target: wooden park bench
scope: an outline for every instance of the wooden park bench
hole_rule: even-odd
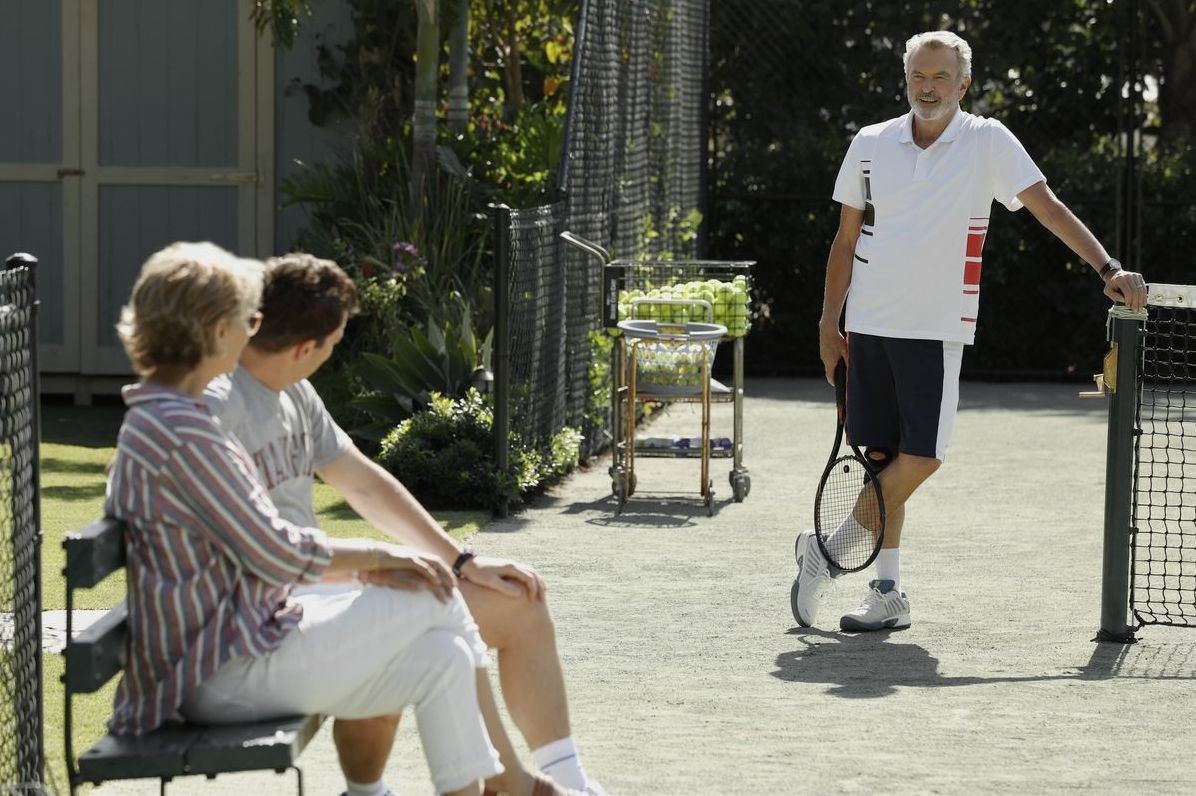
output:
[[[324,716],[299,716],[255,723],[208,726],[172,723],[143,736],[122,736],[109,733],[82,755],[75,759],[72,742],[72,698],[74,694],[95,692],[123,669],[127,654],[128,621],[124,600],[76,637],[72,627],[73,594],[76,589],[93,588],[125,565],[124,523],[111,518],[105,518],[65,537],[66,564],[65,569],[67,625],[64,684],[65,688],[64,745],[72,796],[80,784],[140,778],[159,778],[163,795],[168,782],[178,775],[203,775],[211,779],[222,773],[271,769],[280,774],[289,769],[296,771],[298,794],[303,795],[303,776],[295,762],[322,724]]]

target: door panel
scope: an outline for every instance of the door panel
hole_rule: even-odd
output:
[[[153,251],[174,240],[210,240],[246,256],[269,247],[273,226],[273,185],[259,181],[259,160],[273,158],[273,56],[269,42],[257,37],[249,20],[255,0],[0,0],[0,47],[6,55],[0,89],[7,111],[0,129],[0,259],[14,251],[28,251],[40,258],[40,365],[47,374],[129,375],[130,369],[113,327],[140,265]],[[266,167],[267,180],[273,180],[272,161]]]
[[[128,366],[114,328],[141,266],[148,255],[175,241],[209,240],[227,249],[236,250],[238,224],[238,188],[229,187],[129,186],[121,185],[100,187],[99,208],[98,309],[96,327],[90,330],[98,349],[95,361],[85,363],[85,372],[94,373],[126,372]]]
[[[73,0],[0,0],[0,51],[5,52],[5,68],[0,69],[0,94],[8,111],[0,128],[0,260],[17,251],[29,252],[39,259],[38,277],[40,364],[43,370],[73,370],[78,367],[80,350],[78,335],[77,222],[79,187],[75,174],[78,164],[77,112],[77,94],[63,77],[72,73],[77,27],[68,11]]]
[[[83,306],[82,373],[98,375],[128,374],[131,370],[113,329],[140,267],[151,253],[176,240],[209,240],[237,253],[253,255],[258,191],[255,137],[256,41],[248,16],[253,0],[91,0],[82,6],[82,109],[83,191],[82,195],[83,291],[91,299]]]
[[[60,183],[36,182],[0,182],[0,258],[6,258],[13,252],[26,251],[38,257],[37,292],[40,301],[39,318],[39,341],[43,347],[63,347],[68,339],[68,325],[73,336],[77,338],[77,325],[74,317],[68,320],[62,298],[65,293],[63,270],[63,192]]]
[[[99,141],[98,162],[100,166],[236,167],[238,159],[238,20],[236,0],[104,0],[98,4],[98,85]]]
[[[16,114],[6,113],[0,129],[0,163],[58,163],[62,158],[62,80],[63,76],[62,41],[62,8],[59,3],[42,0],[0,0],[0,52],[5,53],[4,68],[0,70],[0,93],[6,107],[20,109]]]

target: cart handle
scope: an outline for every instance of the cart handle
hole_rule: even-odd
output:
[[[585,251],[601,260],[603,265],[609,264],[612,260],[611,254],[605,249],[599,245],[583,238],[569,231],[564,231],[560,233],[560,237],[572,245]]]

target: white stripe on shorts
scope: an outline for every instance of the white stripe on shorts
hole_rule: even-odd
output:
[[[959,393],[959,378],[964,344],[959,342],[943,342],[943,385],[937,436],[935,448],[937,460],[945,461],[945,455],[957,413]]]

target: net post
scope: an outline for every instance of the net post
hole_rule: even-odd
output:
[[[493,408],[493,429],[495,449],[495,467],[504,479],[508,475],[509,467],[511,367],[510,356],[510,308],[509,269],[511,226],[511,208],[504,204],[491,205],[494,222],[494,252],[495,262],[494,285],[495,308],[493,362],[494,379]],[[506,517],[509,513],[509,500],[501,498],[495,508],[495,516]]]
[[[1115,309],[1110,311],[1110,340],[1117,350],[1115,383],[1111,388],[1107,444],[1101,610],[1100,629],[1096,640],[1131,644],[1136,640],[1132,627],[1128,624],[1132,534],[1132,506],[1134,475],[1135,421],[1138,393],[1138,354],[1141,331],[1141,314],[1132,315]]]

